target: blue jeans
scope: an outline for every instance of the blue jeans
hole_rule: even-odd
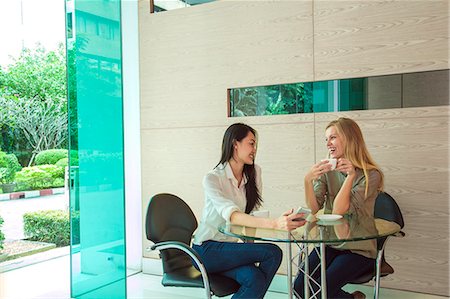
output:
[[[325,251],[326,260],[327,298],[353,298],[353,296],[342,289],[345,285],[359,277],[363,274],[375,268],[375,259],[368,258],[352,252],[348,250],[338,250],[327,246]],[[294,282],[294,288],[298,295],[304,297],[304,274],[300,271]],[[316,251],[313,251],[309,256],[309,267],[310,271],[316,268],[320,263],[320,259]],[[317,271],[312,276],[315,280],[320,282],[320,265]],[[313,283],[312,283],[314,291],[318,291],[318,287]],[[320,299],[320,294],[318,296]]]
[[[199,254],[208,273],[219,273],[235,280],[242,286],[231,298],[263,298],[275,274],[281,263],[282,257],[282,251],[278,246],[268,243],[235,243],[211,241],[207,241],[199,245],[192,245],[193,249]],[[254,264],[259,262],[259,266]]]

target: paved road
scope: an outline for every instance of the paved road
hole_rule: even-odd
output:
[[[0,201],[0,214],[4,220],[2,230],[6,239],[24,239],[23,226],[23,214],[30,212],[42,210],[58,210],[65,209],[68,205],[68,200],[64,194],[59,194],[55,195],[45,196],[40,197],[14,200]]]

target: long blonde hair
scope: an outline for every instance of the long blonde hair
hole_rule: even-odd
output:
[[[335,127],[338,135],[343,139],[344,145],[344,157],[350,161],[355,167],[362,169],[363,172],[366,179],[365,196],[367,197],[369,183],[368,170],[377,170],[380,174],[381,178],[378,190],[382,191],[384,184],[384,177],[383,173],[379,167],[374,161],[367,149],[361,129],[355,121],[349,118],[342,117],[329,123],[326,128],[327,129],[333,126]]]

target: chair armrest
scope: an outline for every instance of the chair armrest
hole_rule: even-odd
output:
[[[406,234],[404,233],[406,232],[400,231],[392,236],[397,237],[405,237]]]
[[[197,252],[192,249],[191,247],[186,244],[182,242],[176,241],[163,241],[165,242],[160,242],[155,244],[150,247],[150,250],[157,250],[174,249],[178,249],[184,252],[190,256],[198,266],[203,265],[203,264],[200,257]]]
[[[160,250],[158,251],[169,249],[177,249],[189,255],[196,264],[201,273],[204,285],[206,290],[206,294],[211,294],[210,288],[209,281],[206,270],[204,266],[198,253],[185,243],[177,241],[163,241],[165,242],[160,242],[153,245],[146,250]]]

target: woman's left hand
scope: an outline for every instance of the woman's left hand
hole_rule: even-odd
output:
[[[340,158],[339,160],[338,158],[336,170],[348,175],[354,175],[355,173],[355,168],[351,162],[348,159],[344,158]]]
[[[300,214],[294,213],[294,209],[291,209],[285,212],[284,212],[282,216],[278,217],[276,220],[276,224],[275,228],[278,229],[286,230],[290,231],[304,225],[306,221],[302,218],[300,217],[304,216],[304,214]]]

